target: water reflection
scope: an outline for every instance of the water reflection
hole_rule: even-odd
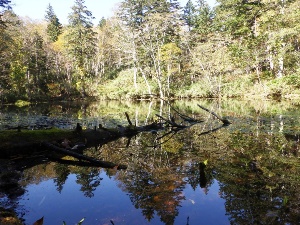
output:
[[[235,124],[217,129],[220,124],[197,108],[195,103],[180,102],[174,104],[182,111],[197,118],[201,117],[207,122],[182,130],[171,136],[165,135],[168,131],[142,133],[130,139],[124,138],[105,144],[99,149],[87,149],[85,154],[105,160],[127,165],[129,169],[122,171],[85,167],[50,162],[43,159],[24,167],[18,162],[16,173],[20,174],[15,183],[23,191],[12,197],[7,190],[0,187],[2,194],[1,203],[15,208],[27,225],[44,216],[44,224],[60,224],[64,221],[73,225],[85,216],[84,224],[110,224],[110,219],[116,224],[299,224],[300,219],[299,164],[299,120],[297,108],[292,107],[288,109],[276,108],[273,104],[263,106],[244,104],[244,106],[203,102],[204,105],[221,115],[228,115]],[[93,121],[98,123],[103,118],[108,118],[111,125],[125,122],[123,113],[127,110],[137,123],[141,124],[155,119],[155,114],[169,112],[169,107],[162,109],[158,103],[135,105],[131,103],[119,106],[106,103],[104,110],[101,104],[77,108],[74,112],[76,120],[85,121],[87,126]],[[1,169],[2,187],[5,174]],[[8,167],[15,161],[10,161],[5,171],[11,171]],[[142,111],[136,112],[140,106]],[[270,108],[275,111],[269,113]]]

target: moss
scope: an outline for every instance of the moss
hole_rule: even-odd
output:
[[[1,138],[0,148],[8,145],[20,143],[35,142],[43,141],[47,141],[70,137],[73,133],[73,131],[67,130],[63,130],[55,128],[51,128],[53,129],[43,130],[22,130],[19,132],[15,130],[0,131],[0,140]]]
[[[30,102],[22,100],[17,100],[15,103],[16,106],[21,107],[27,106],[30,105]]]

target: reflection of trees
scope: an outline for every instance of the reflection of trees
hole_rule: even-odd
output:
[[[181,190],[188,182],[194,189],[198,186],[208,188],[215,177],[220,183],[220,194],[226,201],[225,206],[232,224],[297,224],[300,219],[299,173],[298,162],[294,152],[295,144],[282,134],[254,133],[229,132],[225,130],[218,131],[212,135],[198,137],[201,131],[190,130],[177,134],[169,139],[169,143],[153,149],[142,147],[137,148],[131,147],[130,150],[132,154],[130,165],[131,170],[124,176],[119,176],[123,189],[130,193],[130,197],[135,206],[142,209],[146,219],[151,220],[156,212],[163,222],[167,224],[172,224],[178,212],[178,208],[183,198]],[[140,137],[142,146],[151,146],[149,135],[144,139]],[[208,160],[207,166],[203,163]],[[177,143],[184,143],[182,146]]]
[[[300,220],[300,216],[299,212],[300,208],[299,202],[300,198],[299,193],[299,176],[298,161],[291,154],[287,157],[282,154],[282,152],[288,152],[292,144],[286,141],[283,135],[274,135],[261,134],[258,136],[250,134],[235,133],[227,143],[227,150],[235,151],[236,156],[218,163],[218,169],[217,179],[222,182],[220,190],[221,195],[226,201],[226,211],[230,216],[231,224],[298,224]]]
[[[125,172],[119,172],[117,177],[123,190],[129,193],[130,198],[135,207],[141,209],[143,214],[148,221],[151,221],[156,213],[165,224],[173,224],[176,216],[178,215],[178,208],[180,205],[180,201],[184,199],[182,192],[185,183],[183,174],[177,172],[175,166],[174,168],[170,166],[170,156],[173,154],[167,152],[160,147],[146,149],[145,146],[152,146],[155,141],[155,134],[147,133],[139,135],[131,140],[132,143],[128,149],[122,149],[118,156],[115,156],[116,150],[116,145],[121,146],[127,146],[127,140],[123,139],[119,140],[118,143],[112,143],[104,147],[102,155],[109,155],[113,158],[125,159],[129,169]],[[115,149],[112,151],[109,149]]]
[[[278,134],[275,129],[268,133],[263,128],[269,127],[271,123],[259,120],[257,124],[235,124],[228,128],[221,129],[206,135],[200,134],[214,127],[207,123],[178,132],[171,136],[165,136],[159,140],[156,139],[166,133],[144,133],[132,138],[130,142],[125,138],[104,145],[100,150],[89,149],[85,154],[105,160],[128,165],[128,171],[107,170],[107,176],[117,176],[121,186],[128,194],[135,207],[141,209],[144,216],[150,221],[157,214],[165,224],[173,224],[179,212],[180,202],[184,200],[183,190],[186,185],[191,185],[194,190],[199,187],[204,188],[207,192],[215,178],[220,182],[220,196],[226,200],[225,206],[230,219],[231,224],[298,224],[300,212],[299,178],[300,173],[298,156],[299,150],[299,141],[295,143],[300,137],[291,137],[286,134]],[[94,191],[100,184],[99,170],[90,168],[82,168],[75,166],[66,166],[55,164],[57,190],[61,191],[69,173],[77,174],[77,183],[81,185],[81,191],[88,197],[92,197]],[[37,174],[29,176],[30,182],[34,182],[33,178],[40,182]],[[234,130],[232,126],[242,126],[244,133]],[[45,169],[38,173],[45,177]],[[287,141],[286,138],[297,138],[293,141]],[[207,165],[203,164],[207,160]]]
[[[70,175],[70,170],[68,166],[66,165],[60,164],[56,163],[58,164],[55,164],[54,169],[56,173],[57,177],[53,179],[55,184],[56,182],[57,190],[60,194],[62,190],[66,180],[67,180],[69,173]]]
[[[93,193],[100,184],[100,182],[102,179],[100,176],[99,172],[97,168],[78,168],[77,172],[76,170],[76,175],[77,181],[75,182],[81,185],[80,191],[82,191],[86,197],[93,197],[94,195],[94,193]]]
[[[198,163],[199,162],[192,162],[188,171],[187,172],[187,181],[192,187],[194,191],[198,186],[199,184],[200,188],[205,188],[205,193],[208,193],[208,189],[212,184],[214,179],[213,174],[210,167],[209,170],[206,166],[206,163],[202,162]]]
[[[154,212],[156,211],[158,215],[165,224],[173,224],[175,218],[178,214],[178,208],[180,205],[180,201],[184,199],[182,192],[182,190],[185,184],[183,180],[184,176],[177,173],[171,168],[155,168],[151,170],[151,167],[140,165],[136,165],[134,169],[121,178],[122,184],[123,189],[128,192],[131,200],[135,207],[142,209],[143,214],[149,222],[154,216]]]
[[[185,185],[189,183],[194,188],[199,186],[207,191],[213,180],[213,174],[211,166],[207,166],[203,157],[195,157],[195,153],[193,153],[192,132],[187,135],[188,129],[184,132],[180,132],[175,135],[170,137],[163,134],[144,133],[139,135],[131,140],[130,147],[117,153],[117,146],[125,146],[128,144],[126,139],[122,139],[102,147],[102,156],[109,156],[110,160],[123,159],[120,163],[127,163],[129,169],[125,172],[120,172],[117,177],[123,190],[129,193],[130,198],[135,207],[141,209],[143,214],[148,221],[151,221],[156,213],[165,224],[173,224],[179,212],[180,202],[185,199],[183,192]],[[165,138],[156,138],[162,136]]]

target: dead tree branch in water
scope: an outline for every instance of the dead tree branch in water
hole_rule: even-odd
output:
[[[68,150],[63,148],[58,147],[52,144],[47,142],[43,142],[41,145],[49,150],[50,150],[54,151],[58,153],[67,155],[71,156],[80,160],[84,160],[89,162],[93,165],[96,165],[105,168],[110,168],[125,169],[128,167],[124,165],[120,165],[110,162],[98,160],[94,158],[77,153],[73,151]]]
[[[174,116],[169,115],[169,118],[156,114],[156,115],[161,121],[142,126],[138,126],[132,123],[127,112],[125,114],[128,124],[127,126],[122,126],[120,125],[115,128],[106,128],[99,125],[99,128],[94,127],[94,129],[83,130],[79,123],[73,131],[64,130],[55,130],[50,132],[51,135],[47,135],[49,131],[27,131],[15,133],[10,133],[11,135],[6,135],[7,140],[3,140],[2,146],[0,142],[0,153],[4,154],[7,157],[20,154],[26,155],[32,153],[33,151],[40,152],[46,149],[52,151],[61,153],[63,155],[69,155],[78,159],[88,162],[93,166],[98,166],[106,168],[111,168],[126,169],[126,165],[119,165],[115,163],[100,160],[87,156],[83,155],[83,150],[93,147],[97,148],[105,144],[116,140],[122,137],[128,137],[127,148],[130,144],[130,139],[139,133],[144,132],[148,132],[157,133],[160,129],[167,132],[160,137],[157,137],[158,140],[175,135],[178,132],[204,121],[192,118],[181,113],[172,107],[168,101],[168,104],[174,112]],[[198,106],[202,109],[210,113],[218,119],[223,122],[223,126],[231,124],[228,120],[220,117],[215,113],[199,105]],[[184,121],[177,122],[175,118],[176,114]],[[209,130],[207,133],[215,131],[220,128]],[[15,141],[16,134],[18,137],[18,142]]]
[[[224,125],[228,125],[232,123],[226,119],[222,118],[212,111],[198,104],[197,104],[200,108],[208,112],[218,119],[222,122],[223,122]]]
[[[171,126],[173,128],[178,128],[182,129],[187,128],[187,126],[178,124],[175,122],[174,118],[171,118],[171,120],[165,118],[157,114],[156,113],[157,118],[158,116],[162,121],[169,126]]]

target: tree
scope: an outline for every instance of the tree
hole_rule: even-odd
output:
[[[264,42],[264,34],[260,32],[260,19],[262,14],[265,9],[265,3],[261,1],[249,1],[227,0],[218,0],[219,4],[216,8],[216,18],[218,31],[229,37],[229,41],[228,46],[230,50],[233,62],[238,67],[243,69],[246,73],[255,72],[260,82],[260,74],[261,70],[264,66],[265,53]]]
[[[293,63],[299,59],[294,53],[297,48],[299,36],[298,26],[296,21],[299,19],[299,5],[298,1],[248,1],[226,0],[218,0],[219,4],[217,7],[217,19],[219,22],[219,30],[225,34],[230,35],[231,39],[229,46],[234,60],[237,65],[247,71],[255,71],[260,81],[259,74],[263,71],[269,71],[278,78],[282,78],[288,65],[294,67]]]
[[[66,36],[66,40],[67,44],[66,48],[70,58],[73,62],[75,71],[75,80],[77,88],[81,92],[82,97],[86,97],[88,94],[86,91],[87,86],[86,82],[91,81],[92,77],[92,72],[91,68],[92,66],[92,62],[95,52],[95,34],[96,34],[93,30],[93,26],[92,19],[94,18],[91,13],[84,4],[86,2],[83,0],[75,0],[75,4],[72,8],[72,12],[69,14],[69,23],[68,30]]]
[[[294,68],[297,60],[299,64],[299,26],[297,21],[300,19],[299,11],[300,9],[300,5],[298,1],[275,1],[271,0],[266,7],[266,12],[261,17],[261,30],[264,34],[266,38],[266,50],[268,54],[266,59],[269,63],[270,70],[275,74],[277,78],[282,78],[288,68]]]
[[[98,27],[102,28],[103,27],[105,26],[107,21],[106,20],[103,16],[99,22]]]
[[[1,9],[0,14],[0,27],[5,26],[5,23],[2,18],[3,14],[2,16],[4,10],[7,9],[11,9],[10,2],[11,4],[11,0],[0,0],[0,11]]]
[[[174,76],[176,72],[180,73],[180,57],[182,53],[181,49],[174,43],[171,42],[166,44],[161,47],[160,52],[161,59],[164,64],[165,68],[166,66],[167,85],[167,93],[169,97],[171,89],[170,91],[171,78],[172,74]]]
[[[124,39],[131,35],[126,32],[122,30],[121,25],[116,18],[110,18],[106,20],[102,18],[101,25],[102,26],[98,25],[97,30],[97,42],[96,55],[94,58],[94,64],[95,74],[97,77],[97,82],[102,78],[106,79],[110,79],[114,78],[117,72],[118,72],[127,65],[127,60],[124,58],[130,58],[129,52],[127,50],[128,47],[126,42]]]
[[[0,71],[1,69],[0,78],[0,95],[9,95],[10,90],[14,90],[14,85],[11,79],[10,74],[12,70],[12,66],[11,63],[16,59],[16,54],[19,50],[20,44],[19,46],[20,35],[19,30],[20,22],[16,15],[12,11],[8,10],[3,13],[2,18],[7,25],[3,26],[0,25]]]
[[[45,17],[46,21],[48,22],[47,27],[47,33],[51,41],[53,42],[57,41],[58,37],[62,32],[61,33],[62,26],[59,20],[54,12],[53,7],[49,4],[47,8],[46,14]]]
[[[11,0],[0,0],[0,7],[10,9],[11,7],[10,6]]]
[[[161,56],[161,49],[165,44],[172,43],[176,43],[179,39],[179,22],[180,20],[178,11],[179,9],[179,5],[177,1],[166,1],[168,0],[161,1],[155,0],[147,1],[141,0],[135,1],[131,0],[127,0],[122,3],[119,15],[120,19],[124,21],[127,26],[129,31],[132,35],[132,46],[135,46],[135,51],[133,51],[133,63],[134,71],[139,71],[147,84],[147,77],[154,77],[158,86],[159,96],[164,97],[164,89],[163,85],[164,81],[164,73],[168,70],[164,68]]]
[[[193,0],[188,0],[188,1],[183,9],[183,14],[182,16],[185,22],[189,29],[190,32],[193,26],[194,26],[195,18],[195,13],[196,9],[192,1]]]
[[[210,34],[213,30],[213,25],[212,27],[213,21],[214,13],[211,9],[207,2],[204,0],[199,0],[196,9],[196,14],[194,18],[194,24],[193,22],[194,27],[194,29],[193,31],[200,35],[201,41],[205,40],[206,39],[208,34]]]

